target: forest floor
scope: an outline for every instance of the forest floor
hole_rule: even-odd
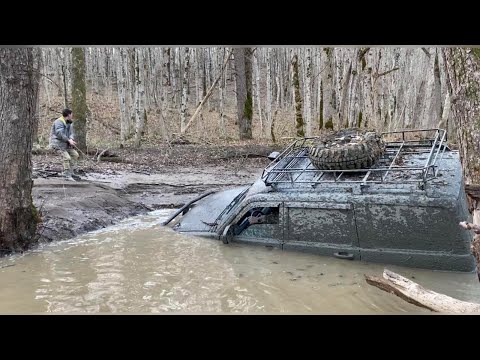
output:
[[[242,145],[224,145],[220,146],[187,144],[163,145],[138,150],[128,149],[114,149],[104,153],[99,159],[97,154],[82,155],[79,164],[82,180],[73,182],[64,180],[61,176],[62,166],[60,157],[47,152],[33,154],[33,170],[34,186],[32,191],[34,204],[40,211],[42,222],[38,228],[39,242],[45,242],[69,239],[81,234],[114,224],[125,218],[146,213],[161,208],[178,208],[198,195],[210,190],[219,190],[252,183],[261,175],[264,168],[270,161],[267,157],[270,152],[282,150],[277,146],[253,144],[246,143]]]

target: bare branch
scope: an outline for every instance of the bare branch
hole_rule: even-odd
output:
[[[101,158],[108,150],[109,149],[106,149],[104,150],[99,154],[97,158],[97,162],[99,162]]]
[[[475,234],[480,234],[480,226],[478,225],[477,225],[463,221],[458,224],[463,228],[467,230],[473,230]]]
[[[371,48],[364,48],[366,49],[362,49],[359,53],[359,54],[358,58],[360,62],[361,61],[363,57],[367,54],[370,49]]]
[[[427,55],[430,59],[431,55],[427,49],[423,47],[421,48],[426,55]]]
[[[194,119],[195,119],[203,105],[210,96],[212,94],[213,90],[217,84],[224,72],[224,70],[228,62],[228,61],[233,53],[233,51],[230,51],[226,56],[222,67],[220,73],[210,88],[205,96],[202,100],[197,107],[197,108],[192,116],[181,133],[181,135],[183,135],[191,125]]]
[[[380,77],[388,74],[394,71],[399,70],[399,68],[397,67],[394,68],[389,70],[382,73],[376,73],[372,76],[376,79]]]
[[[41,72],[42,71],[36,70],[31,70],[32,72],[37,73],[41,76],[45,77],[48,80],[53,84],[59,88],[61,89],[61,86],[59,85],[49,77]]]

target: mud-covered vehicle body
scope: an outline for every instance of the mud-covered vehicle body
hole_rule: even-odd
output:
[[[180,232],[210,237],[228,242],[242,242],[277,247],[282,249],[303,251],[345,259],[351,259],[421,268],[469,272],[475,270],[475,261],[470,250],[471,235],[460,228],[459,223],[470,219],[463,182],[459,153],[450,149],[446,143],[446,132],[442,129],[424,129],[381,133],[383,151],[372,167],[337,170],[320,169],[312,164],[312,149],[310,142],[316,138],[306,138],[293,142],[266,167],[261,177],[251,185],[208,194],[188,204],[168,220],[165,225],[175,218],[173,228]]]

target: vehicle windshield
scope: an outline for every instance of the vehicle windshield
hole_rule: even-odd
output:
[[[223,216],[227,214],[239,203],[245,198],[246,194],[250,188],[251,187],[248,187],[245,189],[236,196],[230,203],[219,215],[215,221],[216,224],[219,224],[219,222],[223,217]]]

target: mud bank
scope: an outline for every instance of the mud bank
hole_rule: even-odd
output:
[[[143,173],[139,171],[120,171],[100,173],[88,172],[77,182],[65,181],[60,177],[34,178],[33,196],[34,204],[41,212],[43,223],[39,226],[40,242],[68,239],[87,232],[112,225],[125,218],[146,213],[161,208],[178,208],[198,195],[211,190],[220,190],[252,183],[260,176],[268,160],[250,159],[240,168],[219,165],[215,166],[204,165],[196,167],[187,166],[183,167],[175,166],[165,168],[159,173]]]

